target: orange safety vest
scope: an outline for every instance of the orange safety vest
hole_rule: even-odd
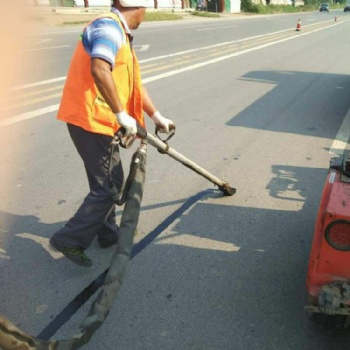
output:
[[[57,119],[80,127],[90,132],[113,136],[120,127],[116,120],[116,117],[98,90],[91,73],[91,58],[85,50],[81,40],[77,45],[73,55],[58,112]],[[133,49],[131,48],[128,35],[123,31],[125,38],[124,42],[116,55],[115,64],[112,74],[117,90],[118,95],[125,111],[131,116],[134,117],[141,126],[145,127],[143,114],[142,91],[142,85],[139,64]],[[124,28],[118,16],[112,13],[102,15],[96,18],[109,17],[115,20]]]

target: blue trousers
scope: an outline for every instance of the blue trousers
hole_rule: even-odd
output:
[[[71,124],[67,124],[70,136],[84,164],[88,180],[90,191],[73,217],[67,222],[65,226],[58,231],[53,235],[53,239],[69,246],[81,247],[83,249],[88,248],[96,236],[101,243],[115,242],[119,228],[116,223],[115,208],[114,202],[109,190],[111,178],[117,191],[120,191],[124,180],[123,169],[119,153],[119,149],[116,144],[112,158],[112,163],[111,177],[109,175],[109,163],[111,151],[110,145],[113,137],[105,135],[88,132],[81,128]]]

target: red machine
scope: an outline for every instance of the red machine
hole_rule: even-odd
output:
[[[342,157],[332,158],[327,178],[324,187],[315,227],[313,242],[309,262],[307,280],[308,305],[306,309],[313,320],[341,328],[345,328],[350,325],[350,158],[347,151]]]

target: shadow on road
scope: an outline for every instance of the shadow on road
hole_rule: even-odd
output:
[[[116,302],[113,321],[105,324],[86,349],[110,349],[111,342],[121,349],[171,349],[206,350],[212,349],[261,350],[347,349],[350,339],[349,331],[341,332],[326,329],[311,322],[304,310],[306,299],[305,279],[315,220],[327,169],[290,166],[275,163],[271,168],[273,174],[265,189],[272,199],[302,204],[295,210],[228,205],[225,199],[209,195],[192,202],[162,230],[140,252],[132,261],[124,292]],[[56,264],[34,241],[18,238],[18,234],[25,233],[34,234],[46,238],[64,223],[44,224],[38,216],[10,214],[3,211],[0,216],[2,236],[0,255],[1,293],[0,300],[4,313],[19,326],[22,322],[27,331],[37,334],[60,313],[62,309],[104,271],[108,258],[100,264],[98,273]],[[299,72],[257,71],[245,75],[242,79],[277,85],[272,90],[229,121],[227,125],[303,135],[333,140],[349,108],[350,80],[348,76]],[[42,304],[27,306],[23,289],[38,293]],[[68,320],[57,335],[66,335],[79,324],[82,318]],[[37,274],[42,284],[31,281],[30,273],[13,282],[25,262],[25,270]],[[143,212],[169,205],[187,203],[182,199],[142,208]],[[326,92],[329,99],[337,99],[336,109],[324,99],[318,97]],[[11,314],[17,307],[16,301],[26,309],[20,314]],[[6,281],[11,281],[12,291],[6,289]],[[293,102],[285,104],[291,93],[294,97]],[[44,302],[51,293],[55,296]],[[316,108],[318,118],[314,118]]]

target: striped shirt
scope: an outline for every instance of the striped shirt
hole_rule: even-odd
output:
[[[86,52],[93,58],[99,58],[104,60],[111,65],[111,71],[114,67],[116,54],[123,43],[123,29],[118,22],[111,18],[103,17],[95,20],[85,28],[82,38],[82,42]],[[132,35],[121,13],[116,9],[112,7],[111,11],[117,14],[123,24],[127,34]]]

